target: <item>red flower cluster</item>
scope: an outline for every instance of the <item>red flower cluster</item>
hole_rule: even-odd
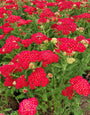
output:
[[[2,29],[6,27],[8,27],[12,26],[8,23],[5,23],[1,26],[0,27]]]
[[[72,17],[76,20],[85,19],[89,22],[90,22],[90,14],[88,13],[84,13],[79,15],[75,15]]]
[[[62,91],[62,95],[63,95],[68,97],[68,99],[71,99],[69,100],[73,99],[74,95],[73,91],[73,87],[71,86],[67,87],[66,86],[65,90]]]
[[[65,2],[67,0],[54,0],[58,3],[61,2]]]
[[[4,65],[0,67],[0,73],[5,77],[6,77],[10,76],[12,72],[18,72],[16,71],[22,72],[22,70],[18,64],[11,64],[13,65],[6,64],[8,65]]]
[[[59,4],[61,5],[58,5],[60,11],[62,11],[66,9],[71,9],[74,3],[71,1],[64,1]]]
[[[75,78],[71,78],[70,83],[71,83],[73,87],[73,91],[74,90],[80,95],[86,96],[90,94],[90,85],[88,81],[80,76],[76,76]]]
[[[29,77],[28,75],[28,80],[30,88],[33,89],[34,89],[39,86],[45,87],[49,82],[48,77],[47,79],[46,74],[43,68],[39,67],[41,68],[36,68],[34,72],[32,72],[32,73]]]
[[[83,40],[86,40],[84,36],[80,35],[76,37],[76,41],[79,42]]]
[[[30,15],[32,15],[36,10],[37,9],[31,6],[28,6],[25,10],[24,8],[24,12],[26,12]]]
[[[45,35],[40,32],[36,33],[31,35],[31,39],[27,39],[21,40],[21,45],[22,43],[24,47],[27,47],[34,42],[35,43],[38,45],[43,43],[42,42],[46,40],[50,41],[52,39],[50,38],[49,38]]]
[[[74,91],[80,95],[86,96],[90,94],[90,85],[88,81],[85,79],[81,77],[83,76],[75,76],[75,78],[71,78],[71,81],[70,79],[71,86],[64,88],[66,89],[62,91],[62,95],[66,96],[70,99],[72,99],[74,96],[74,92],[73,94],[74,90],[76,90]]]
[[[4,65],[0,67],[0,72],[4,77],[8,77],[13,71],[15,68],[15,66],[14,65],[10,65],[6,64],[8,65]]]
[[[79,10],[81,6],[80,5],[84,3],[81,2],[74,2],[74,3]],[[75,9],[74,7],[73,10]]]
[[[74,20],[70,18],[65,18],[63,19],[58,19],[58,20],[57,24],[54,24],[50,27],[53,29],[57,30],[58,31],[62,31],[63,33],[63,35],[67,35],[71,33],[70,32],[74,33],[72,32],[76,31],[76,27],[77,27],[76,23],[74,23]],[[60,24],[59,25],[59,23],[60,23]]]
[[[31,40],[36,43],[39,44],[41,44],[43,41],[48,40],[48,37],[40,32],[37,33],[32,35],[31,36]]]
[[[36,98],[32,97],[33,98],[24,99],[19,105],[19,110],[18,111],[19,115],[35,115],[37,111],[37,109],[36,109],[38,105],[38,100]]]
[[[16,22],[18,22],[17,27],[22,26],[20,25],[30,24],[28,23],[33,21],[31,20],[29,20],[21,19]]]
[[[6,3],[14,3],[14,0],[8,0],[10,1],[4,0]]]
[[[5,8],[7,9],[14,10],[12,9],[18,10],[18,4],[15,3],[11,4],[9,2],[9,5],[6,5]]]
[[[56,62],[55,63],[59,61],[59,56],[55,54],[50,50],[45,50],[47,51],[41,51],[40,54],[39,58],[40,56],[39,61],[40,61],[44,62],[42,64],[43,67],[47,67],[47,64],[51,64],[52,62]]]
[[[21,88],[26,87],[28,86],[28,82],[24,81],[27,79],[25,79],[25,75],[21,75],[20,77],[16,79],[16,83],[15,88],[17,89]]]
[[[40,18],[44,17],[42,18],[47,18],[47,19],[52,17],[56,15],[50,10],[52,9],[49,8],[45,8],[41,14],[39,16]]]
[[[33,41],[32,39],[23,39],[25,40],[21,40],[21,45],[22,43],[24,47],[27,47],[34,42]]]
[[[36,5],[36,7],[40,9],[44,9],[45,8],[45,4],[42,2],[38,2]]]
[[[0,7],[0,18],[4,18],[4,15],[2,14],[6,13],[7,13],[7,12],[4,7]]]
[[[29,67],[29,63],[31,62],[35,62],[38,61],[38,62],[42,61],[43,62],[42,66],[45,67],[47,67],[47,64],[51,64],[51,63],[55,62],[55,63],[59,61],[59,56],[58,55],[53,53],[51,50],[41,51],[40,52],[38,51],[33,50],[32,52],[30,51],[23,51],[15,56],[11,61],[12,62],[15,64],[19,65],[17,66],[24,68],[22,69],[27,69]]]
[[[46,6],[55,6],[57,4],[54,2],[50,2],[46,3]]]
[[[12,62],[15,64],[17,64],[24,69],[28,69],[30,61],[31,62],[37,62],[35,61],[39,60],[39,51],[34,51],[34,49],[31,53],[31,51],[23,51],[15,56],[11,61]]]
[[[44,9],[46,5],[47,1],[43,0],[38,0],[40,1],[36,0],[31,2],[35,5],[36,5],[36,7],[40,9]]]
[[[47,21],[47,19],[42,17],[43,18],[38,19],[37,24],[46,23]]]
[[[5,22],[8,21],[10,23],[14,23],[22,18],[20,16],[10,15],[6,20],[5,18]]]
[[[85,46],[81,43],[78,44],[78,42],[76,40],[67,38],[58,38],[57,41],[58,41],[56,45],[56,48],[59,48],[54,50],[59,53],[60,53],[61,49],[64,53],[64,50],[67,54],[68,55],[72,55],[73,50],[74,51],[83,52],[86,50]]]
[[[4,86],[9,86],[13,87],[13,82],[16,80],[12,77],[14,76],[10,76],[6,77],[4,82]]]
[[[4,113],[0,113],[0,115],[4,115]]]
[[[18,37],[16,37],[12,35],[10,36],[9,37],[6,41],[6,42],[2,48],[0,48],[0,53],[2,54],[9,53],[14,49],[19,49],[20,47],[17,42],[21,41],[22,40]]]
[[[5,27],[7,28],[3,28],[3,31],[5,35],[9,33],[13,30],[15,30],[11,27]]]
[[[9,33],[13,30],[15,30],[11,27],[2,27],[3,32],[4,34],[2,35],[5,35]]]

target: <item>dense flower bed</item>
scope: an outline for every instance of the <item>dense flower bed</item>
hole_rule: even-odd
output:
[[[0,66],[0,88],[1,92],[5,91],[5,95],[15,97],[19,104],[18,110],[14,111],[11,115],[17,114],[22,115],[41,115],[47,111],[48,107],[51,108],[54,104],[54,114],[61,115],[67,114],[68,115],[72,112],[76,115],[76,113],[82,114],[83,112],[79,107],[80,95],[87,96],[90,94],[90,85],[88,81],[82,77],[82,74],[86,72],[83,71],[90,69],[90,10],[90,3],[86,0],[81,1],[77,2],[69,0],[17,0],[0,0],[0,42],[0,61],[1,59]],[[13,92],[20,92],[20,96],[15,96]],[[64,107],[62,107],[62,100],[64,100]],[[1,110],[2,114],[3,115],[5,110]],[[23,99],[20,103],[19,99]],[[50,103],[47,106],[46,102]],[[53,99],[49,100],[49,98],[50,97]],[[76,109],[79,108],[79,111]],[[67,110],[67,106],[69,106]]]

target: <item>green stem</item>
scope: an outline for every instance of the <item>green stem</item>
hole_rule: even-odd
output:
[[[19,105],[19,101],[15,95],[13,95],[16,100],[18,103]]]

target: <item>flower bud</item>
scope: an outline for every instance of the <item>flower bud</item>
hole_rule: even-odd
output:
[[[27,89],[23,89],[23,93],[27,93],[28,92]]]
[[[68,54],[64,51],[63,54],[65,56]]]
[[[13,85],[16,85],[16,81],[13,81]]]
[[[8,86],[8,88],[11,88],[11,86]]]
[[[29,65],[30,70],[31,69],[34,69],[35,67],[35,65],[32,61]]]
[[[62,22],[58,21],[60,22],[57,22],[58,25],[62,24]]]
[[[57,42],[57,38],[52,38],[51,43],[56,44]]]
[[[80,32],[83,32],[84,30],[84,28],[82,27],[80,27],[76,29]]]
[[[48,40],[45,40],[44,43],[48,43]]]
[[[15,64],[12,62],[7,63],[10,65],[11,65]]]
[[[51,78],[54,76],[50,73],[48,73],[48,77]]]
[[[87,49],[89,42],[87,40],[81,40],[81,44],[82,42],[83,44]]]
[[[2,51],[5,52],[5,48],[3,48]]]
[[[23,29],[19,28],[19,32],[20,31]]]
[[[73,64],[71,63],[75,62],[75,59],[71,57],[72,58],[67,58],[67,63],[69,64]]]

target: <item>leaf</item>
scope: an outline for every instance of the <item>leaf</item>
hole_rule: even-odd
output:
[[[11,108],[7,108],[7,109],[2,110],[4,111],[11,111],[13,109]]]
[[[48,101],[47,96],[45,93],[42,97],[43,101]]]
[[[18,115],[18,112],[16,111],[11,111],[13,112],[9,115]]]
[[[15,98],[20,99],[25,98],[25,95],[21,94],[19,95]]]

